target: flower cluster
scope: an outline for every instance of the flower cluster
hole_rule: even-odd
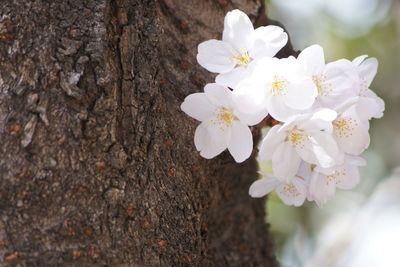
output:
[[[198,47],[197,62],[208,71],[218,74],[215,83],[206,84],[203,93],[197,93],[187,96],[181,106],[181,110],[202,123],[195,130],[194,140],[196,148],[202,157],[210,159],[227,149],[236,162],[240,163],[249,158],[253,150],[253,138],[249,126],[257,125],[269,115],[279,123],[271,128],[261,144],[259,155],[260,165],[270,167],[261,169],[260,173],[262,177],[251,185],[249,192],[252,197],[261,197],[274,190],[286,205],[301,206],[306,198],[321,206],[335,193],[336,188],[347,189],[353,188],[359,181],[359,166],[365,165],[365,161],[359,156],[369,145],[369,119],[383,117],[384,103],[369,87],[377,71],[378,63],[376,59],[361,56],[351,61],[343,59],[326,64],[322,47],[314,45],[303,50],[298,56],[279,59],[275,57],[276,53],[286,45],[288,37],[281,27],[267,26],[255,29],[247,15],[237,9],[226,14],[222,40],[211,40],[201,43]]]

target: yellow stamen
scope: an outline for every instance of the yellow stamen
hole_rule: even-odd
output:
[[[326,181],[325,179],[326,185],[329,185],[331,183],[339,184],[341,181],[341,177],[344,177],[346,174],[346,169],[338,169],[340,170],[336,170],[333,174],[329,175],[326,176]]]
[[[271,83],[273,84],[271,85],[273,90],[280,90],[283,86],[283,81],[281,80],[275,80]]]
[[[304,133],[301,132],[296,130],[295,130],[291,131],[291,132],[289,136],[289,138],[292,144],[295,145],[295,146],[300,144],[301,142],[305,137]]]
[[[335,120],[334,119],[333,124],[336,134],[340,137],[349,137],[353,135],[353,132],[355,128],[358,124],[357,123],[354,119],[350,118],[339,118]]]
[[[240,49],[240,53],[234,56],[233,59],[237,65],[239,65],[243,66],[248,64],[251,60],[251,58],[249,52],[244,52],[243,49]]]
[[[234,115],[228,110],[224,109],[222,109],[218,115],[218,119],[221,121],[222,121],[226,124],[230,124],[234,119]]]
[[[313,78],[312,78],[316,87],[317,87],[318,93],[320,95],[324,94],[323,93],[323,88],[321,79],[317,76],[313,76]]]
[[[283,188],[283,193],[285,193],[287,195],[295,197],[299,196],[300,194],[296,187],[291,183],[287,183],[289,184],[285,184]]]
[[[221,107],[216,110],[216,120],[213,121],[214,123],[220,126],[221,130],[224,130],[225,127],[229,127],[233,121],[238,120],[238,118],[233,114],[232,110],[229,109],[224,107]]]
[[[272,94],[275,95],[281,94],[280,95],[287,93],[286,92],[286,88],[287,82],[284,78],[276,76],[275,76],[272,82],[271,83],[271,89],[270,89]]]
[[[326,76],[321,74],[322,75],[314,75],[312,78],[312,79],[314,83],[317,88],[318,94],[320,96],[328,96],[332,92],[332,88],[331,84],[326,82]]]

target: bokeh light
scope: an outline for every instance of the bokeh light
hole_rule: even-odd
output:
[[[359,55],[366,54],[379,60],[378,74],[372,86],[373,90],[386,101],[386,109],[384,117],[371,123],[371,146],[363,155],[369,165],[362,169],[362,181],[354,191],[341,191],[321,209],[312,203],[305,205],[301,208],[288,207],[281,203],[274,195],[270,196],[267,203],[268,215],[267,219],[275,236],[275,244],[278,250],[278,257],[282,266],[331,267],[387,267],[400,266],[400,258],[397,254],[397,245],[400,239],[400,82],[400,1],[382,0],[271,0],[267,2],[269,17],[282,23],[290,34],[293,47],[299,50],[313,44],[321,44],[324,48],[328,61],[344,58],[352,59]]]

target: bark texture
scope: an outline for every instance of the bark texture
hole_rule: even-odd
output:
[[[240,8],[256,20],[263,11],[261,0],[158,0],[3,0],[0,9],[0,266],[276,266],[264,218],[263,201],[251,199],[247,194],[248,186],[255,177],[256,166],[253,158],[238,166],[226,152],[212,161],[202,159],[195,150],[193,136],[196,123],[180,111],[179,107],[185,96],[199,91],[214,78],[197,65],[195,58],[197,44],[207,39],[220,37],[224,15],[229,9]]]

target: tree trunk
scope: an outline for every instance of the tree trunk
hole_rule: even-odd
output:
[[[251,199],[247,193],[249,185],[256,178],[256,165],[253,157],[242,164],[235,164],[229,154],[225,153],[212,160],[202,159],[196,151],[192,140],[197,123],[181,112],[179,106],[187,94],[199,91],[214,78],[196,64],[197,43],[212,38],[220,38],[225,13],[233,8],[240,8],[256,20],[264,11],[260,0],[65,0],[3,0],[0,9],[0,265],[13,266],[276,266],[264,217],[263,200]]]

